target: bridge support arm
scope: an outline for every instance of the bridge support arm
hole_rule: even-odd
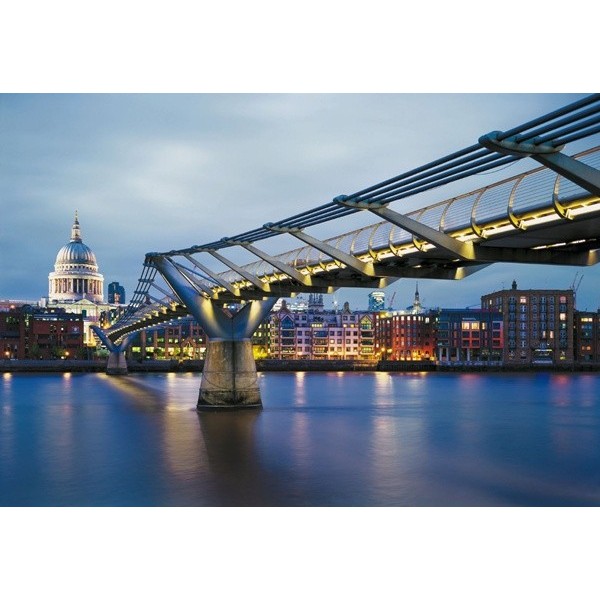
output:
[[[186,266],[180,264],[171,259],[170,258],[170,262],[180,271],[185,271],[185,278],[198,290],[207,298],[211,298],[218,299],[218,292],[214,291],[206,285],[206,280],[202,281],[194,271]]]
[[[336,200],[340,203],[357,208],[367,209],[392,223],[446,251],[452,256],[468,261],[487,263],[501,262],[539,264],[554,264],[574,266],[589,266],[597,263],[599,259],[598,252],[594,251],[579,251],[563,252],[550,248],[545,249],[511,248],[484,246],[470,242],[462,242],[448,235],[383,206],[374,206],[361,202],[347,202],[343,200]]]
[[[317,239],[298,228],[289,228],[276,226],[271,223],[266,223],[264,227],[280,233],[288,233],[310,246],[331,257],[340,263],[364,276],[376,279],[393,275],[390,270],[359,259],[354,256],[339,249],[326,242]],[[391,282],[383,282],[386,285]]]
[[[310,287],[312,286],[311,277],[303,274],[295,269],[262,251],[248,242],[235,242],[225,239],[223,241],[241,246],[257,256],[267,263],[271,265],[282,273],[305,286]]]
[[[344,197],[339,197],[334,200],[339,204],[358,209],[368,210],[389,222],[402,228],[417,237],[423,239],[437,247],[446,251],[452,256],[466,260],[476,260],[474,245],[470,242],[462,242],[438,230],[434,229],[411,218],[392,210],[387,207],[380,204],[345,200]]]
[[[563,146],[556,147],[545,144],[538,144],[531,142],[518,142],[513,138],[499,139],[501,132],[495,131],[481,137],[478,143],[487,148],[506,155],[520,156],[524,157],[528,156],[585,189],[595,196],[600,198],[600,171],[560,152]]]
[[[214,250],[207,251],[214,257],[247,280],[259,290],[266,293],[270,293],[271,289],[269,284],[265,283],[257,277],[254,276]]]
[[[600,171],[592,167],[561,153],[549,154],[532,155],[533,159],[539,162],[543,165],[551,169],[585,189],[594,195],[600,198]]]
[[[240,296],[240,292],[236,287],[202,264],[189,254],[184,254],[185,258],[210,277],[212,280],[235,296]]]

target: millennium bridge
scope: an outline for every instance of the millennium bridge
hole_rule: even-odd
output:
[[[484,134],[471,146],[351,194],[338,196],[326,204],[230,237],[177,250],[147,253],[136,289],[128,306],[108,329],[93,329],[109,351],[108,374],[126,374],[125,351],[135,332],[191,314],[209,337],[197,409],[229,409],[261,407],[261,402],[250,338],[280,297],[292,297],[301,292],[331,293],[342,287],[382,288],[401,278],[461,279],[496,262],[589,266],[600,261],[600,145],[569,156],[566,145],[581,140],[590,140],[600,132],[600,94],[594,94],[509,130]],[[529,157],[542,166],[408,213],[394,211],[389,204]],[[375,216],[376,223],[326,239],[316,238],[305,230],[361,212]],[[289,236],[302,243],[287,252],[272,255],[256,244],[276,236]],[[235,246],[256,257],[252,262],[233,261],[226,250]]]

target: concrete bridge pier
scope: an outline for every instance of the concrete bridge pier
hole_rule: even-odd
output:
[[[125,352],[133,336],[127,336],[118,344],[115,343],[107,337],[103,330],[96,326],[90,326],[93,330],[107,348],[109,351],[106,373],[109,375],[124,375],[128,374],[127,362],[126,361]]]
[[[108,358],[106,373],[109,375],[124,375],[128,374],[128,371],[126,359],[124,351],[118,350],[110,351]]]
[[[208,341],[207,349],[197,407],[200,410],[220,408],[260,408],[262,404],[258,383],[256,367],[250,339],[236,340],[217,340]]]
[[[207,349],[197,406],[197,410],[231,410],[253,408],[261,408],[262,404],[251,340],[252,335],[277,301],[276,297],[248,301],[234,315],[226,314],[216,302],[203,296],[167,257],[155,256],[153,260],[155,266],[204,330],[208,337]]]

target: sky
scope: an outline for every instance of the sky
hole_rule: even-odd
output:
[[[47,278],[59,249],[68,242],[75,209],[79,214],[84,242],[94,251],[106,283],[120,281],[130,298],[140,275],[145,253],[205,243],[234,235],[325,203],[339,194],[350,193],[474,143],[485,132],[507,129],[573,101],[584,94],[0,94],[0,194],[2,213],[0,224],[0,299],[38,299],[47,294]],[[599,269],[497,264],[457,282],[420,280],[419,289],[424,306],[466,307],[479,304],[481,295],[510,286],[515,278],[520,288],[569,288],[579,270],[578,309],[598,309]],[[402,212],[462,193],[538,166],[529,158],[499,172],[473,177],[421,196],[392,203],[392,209]],[[370,216],[361,214],[308,230],[324,238],[374,222]],[[412,304],[416,280],[404,279],[385,289],[388,301],[395,292],[394,308],[400,309]],[[343,289],[324,300],[327,307],[349,301],[352,308],[366,308],[368,290]],[[292,237],[280,236],[258,244],[267,251],[278,252],[302,245]],[[229,256],[241,262],[253,262],[254,256],[234,253]]]

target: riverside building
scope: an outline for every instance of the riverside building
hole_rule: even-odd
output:
[[[311,294],[308,302],[309,310],[293,311],[288,307],[287,302],[283,301],[279,310],[271,313],[270,320],[268,357],[274,359],[337,360],[369,360],[374,358],[374,314],[362,311],[352,312],[347,301],[341,311],[327,311],[323,309],[322,295]]]
[[[503,322],[503,362],[508,365],[545,364],[565,364],[574,362],[574,293],[572,289],[562,290],[548,290],[538,289],[520,290],[514,280],[510,289],[494,292],[481,297],[481,305],[483,309],[501,312]]]
[[[374,317],[375,347],[375,357],[379,360],[406,361],[413,361],[434,360],[436,344],[436,312],[422,308],[417,282],[413,303],[404,310],[390,310],[377,312]]]
[[[579,363],[600,363],[600,313],[588,311],[575,311],[574,319],[575,323],[574,334],[575,360]]]
[[[436,317],[437,359],[439,363],[501,362],[503,355],[504,334],[503,317],[501,312],[487,309],[448,309],[444,308],[439,310]]]
[[[411,361],[433,360],[435,356],[435,330],[436,314],[433,310],[421,313],[415,313],[401,310],[375,314],[375,357],[380,360]]]
[[[1,358],[6,360],[17,359],[62,359],[83,358],[87,357],[83,343],[83,319],[81,315],[67,313],[62,309],[42,309],[31,306],[22,306],[8,311],[0,312],[0,348]]]
[[[193,360],[203,360],[205,356],[207,338],[202,327],[191,317],[185,317],[175,321],[159,326],[138,332],[133,339],[130,345],[130,354],[132,358],[141,360],[150,359]]]

